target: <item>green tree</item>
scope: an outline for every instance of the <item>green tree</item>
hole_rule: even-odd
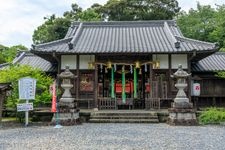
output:
[[[177,20],[178,24],[182,31],[184,35],[184,36],[200,40],[207,41],[212,41],[209,37],[209,35],[215,28],[214,22],[215,23],[214,17],[216,12],[215,13],[215,9],[211,8],[211,6],[209,5],[203,6],[198,3],[197,6],[197,10],[191,9],[190,9],[188,13],[184,12],[181,13]]]
[[[71,24],[71,21],[69,19],[65,18],[56,18],[55,15],[53,15],[49,17],[45,17],[46,21],[34,31],[33,38],[34,45],[35,44],[45,43],[48,42],[53,41],[55,40],[64,38],[65,35],[68,29]]]
[[[184,12],[182,12],[178,15],[177,22],[183,34],[187,37],[204,41],[213,42],[218,42],[220,47],[221,47],[221,50],[225,49],[225,5],[219,6],[218,5],[216,9],[213,8],[209,5],[204,6],[197,3],[197,8],[196,10],[192,9],[190,9],[188,13]]]
[[[53,79],[45,74],[44,72],[38,69],[35,69],[29,66],[21,65],[13,65],[8,68],[9,69],[0,70],[0,83],[4,83],[9,82],[11,83],[13,89],[12,90],[11,95],[7,97],[6,106],[12,108],[16,108],[16,104],[19,103],[18,84],[18,80],[21,78],[29,76],[30,77],[37,79],[36,88],[36,96],[34,101],[34,105],[36,106],[40,104],[43,104],[48,103],[51,101],[51,97],[49,91],[49,87],[50,85],[53,81]]]
[[[3,50],[4,51],[9,48],[2,45],[0,45],[0,64],[5,63],[6,62],[5,58],[3,54]]]
[[[12,62],[12,60],[16,57],[17,53],[17,52],[21,51],[25,51],[29,49],[22,45],[17,45],[9,47],[8,47],[1,45],[0,46],[0,64],[3,63],[8,62]]]
[[[215,21],[214,23],[215,29],[209,34],[209,38],[210,37],[212,41],[214,41],[218,42],[221,47],[221,51],[225,51],[225,5],[220,5],[222,6],[218,6],[216,10],[216,13],[214,19],[215,17]]]
[[[102,20],[107,17],[111,20],[115,21],[126,20],[152,20],[167,19],[171,19],[179,12],[180,8],[178,4],[177,0],[109,0],[105,5],[101,5],[96,3],[86,10],[84,10],[76,4],[72,4],[72,10],[68,11],[64,13],[63,17],[57,18],[53,15],[45,19],[47,20],[35,30],[33,36],[33,40],[34,44],[38,44],[52,41],[60,39],[64,37],[72,21],[98,21]]]
[[[101,11],[104,15],[109,17],[109,20],[116,20],[118,21],[123,20],[127,21],[128,20],[153,20],[172,19],[179,12],[180,8],[177,1],[175,0],[109,0],[105,5],[100,8]]]

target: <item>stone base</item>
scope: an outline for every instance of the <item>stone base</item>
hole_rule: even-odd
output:
[[[63,97],[61,98],[60,99],[60,103],[63,103],[61,104],[66,103],[64,104],[70,103],[74,103],[75,98],[73,98],[65,97],[67,98]]]
[[[197,119],[196,116],[196,111],[194,109],[190,108],[185,109],[183,108],[170,108],[169,110],[168,108],[169,114],[169,116],[167,122],[170,125],[180,125],[189,126],[198,125]]]
[[[81,124],[79,117],[79,112],[74,112],[76,113],[59,113],[58,120],[57,120],[56,120],[56,116],[55,116],[56,114],[53,116],[51,124],[54,125],[57,123],[55,122],[58,121],[59,124],[65,126],[70,126],[74,125]]]
[[[192,109],[193,108],[193,104],[188,102],[176,102],[172,103],[172,108],[175,109]]]

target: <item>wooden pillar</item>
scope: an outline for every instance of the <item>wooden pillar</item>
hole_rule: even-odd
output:
[[[76,64],[76,73],[77,77],[76,82],[76,99],[79,99],[79,90],[80,88],[79,89],[80,85],[79,87],[80,79],[80,70],[79,72],[80,64],[80,57],[81,56],[77,55]]]
[[[149,66],[150,68],[149,67],[150,72],[150,76],[149,74],[150,80],[150,96],[152,99],[153,86],[152,88],[153,84],[152,86],[153,81],[152,83],[153,79],[153,67],[152,66],[154,65],[150,64]],[[151,54],[150,59],[152,62],[153,60],[153,58]]]
[[[168,65],[169,69],[169,74],[168,87],[168,97],[171,98],[172,96],[172,84],[171,86],[172,82],[172,78],[169,76],[172,75],[172,65],[171,54],[169,54],[169,60],[168,58],[169,62],[169,67]]]
[[[94,85],[94,99],[95,103],[94,104],[94,108],[98,108],[98,67],[95,63],[95,72]]]
[[[191,81],[192,75],[188,77],[188,94],[189,102],[191,102]],[[191,71],[191,56],[189,55],[187,56],[188,66],[188,72],[190,75]]]
[[[145,98],[145,71],[142,67],[142,96],[144,100]]]

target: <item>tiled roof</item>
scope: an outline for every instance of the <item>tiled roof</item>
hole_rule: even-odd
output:
[[[69,29],[64,39],[43,44],[37,45],[31,51],[35,53],[41,52],[45,52],[49,53],[54,51],[60,53],[78,53],[82,54],[109,53],[185,53],[195,51],[206,51],[204,50],[214,51],[217,49],[215,44],[211,43],[194,40],[183,37],[182,33],[177,26],[175,21],[171,20],[162,20],[158,21],[128,21],[120,22],[122,21],[110,22],[75,22]]]
[[[44,59],[29,52],[23,52],[20,54],[14,59],[12,63],[14,64],[18,64],[27,65],[31,66],[31,67],[40,69],[45,72],[55,72],[57,71],[56,66],[55,66],[49,62]],[[7,68],[10,64],[7,63],[7,64],[0,65],[0,70],[3,69]]]
[[[192,63],[192,71],[197,72],[204,72],[221,71],[225,71],[225,52],[218,52],[216,53],[211,55],[195,63]]]

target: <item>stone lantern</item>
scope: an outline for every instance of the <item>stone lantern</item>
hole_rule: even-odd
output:
[[[57,76],[59,80],[62,80],[61,86],[64,90],[64,91],[61,98],[60,99],[58,104],[59,106],[59,118],[56,118],[59,120],[55,120],[55,117],[53,117],[53,122],[57,121],[62,125],[73,125],[78,123],[79,116],[79,112],[77,108],[75,106],[75,98],[72,97],[70,90],[73,86],[73,84],[71,84],[71,79],[75,79],[77,77],[69,70],[69,66],[66,66],[65,71],[61,73]]]
[[[73,84],[71,84],[71,79],[74,79],[75,77],[73,73],[71,71],[70,73],[69,66],[66,66],[65,71],[58,75],[58,78],[61,79],[62,79],[61,87],[64,89],[64,93],[63,93],[61,98],[60,99],[60,104],[64,105],[65,104],[73,103],[75,99],[73,98],[72,97],[70,90],[73,86]]]
[[[169,108],[169,113],[168,124],[173,125],[197,125],[197,122],[195,110],[193,108],[193,104],[189,102],[189,100],[186,95],[184,91],[184,90],[187,86],[186,79],[192,74],[189,74],[185,71],[182,69],[182,65],[179,64],[178,69],[171,77],[176,79],[177,80],[177,84],[176,82],[175,86],[178,90],[178,92],[172,104],[172,108]]]

